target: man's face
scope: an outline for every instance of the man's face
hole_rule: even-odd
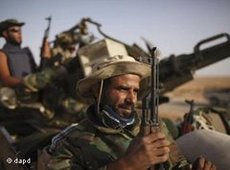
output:
[[[140,85],[139,85],[141,80],[139,76],[138,75],[130,74],[125,74],[127,75],[122,75],[114,77],[109,80],[110,81],[103,94],[102,103],[105,104],[112,106],[115,110],[121,117],[128,118],[132,112],[137,101],[137,94],[139,90]]]
[[[4,34],[7,40],[8,41],[14,44],[19,45],[22,43],[22,39],[21,28],[20,26],[14,26],[10,27],[6,30]]]

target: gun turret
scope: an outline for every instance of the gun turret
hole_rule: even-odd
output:
[[[162,60],[161,59],[160,66],[161,70],[160,71],[160,81],[163,86],[162,85],[161,93],[163,93],[168,92],[185,83],[193,79],[193,75],[196,70],[200,69],[217,62],[226,58],[230,56],[230,35],[226,33],[222,33],[209,38],[203,40],[197,43],[194,48],[194,52],[190,54],[186,54],[178,55],[179,56],[172,55],[169,57]],[[216,40],[221,38],[225,38],[228,40],[202,50],[201,46],[207,43],[214,42],[212,41]]]
[[[177,56],[173,55],[161,60],[159,66],[161,69],[159,74],[160,94],[163,94],[167,92],[171,91],[177,87],[193,79],[193,75],[196,70],[200,69],[215,63],[224,59],[230,56],[230,35],[227,33],[222,33],[217,35],[216,35],[200,41],[195,45],[193,53],[189,54],[182,54]],[[134,43],[132,46],[125,43],[104,33],[101,29],[101,24],[96,23],[98,30],[100,34],[106,38],[110,39],[119,43],[121,43],[125,46],[127,51],[130,56],[132,56],[138,60],[140,59],[140,56],[152,56],[150,54],[141,48],[141,47]],[[217,43],[214,45],[204,49],[201,49],[201,46],[206,45],[208,43],[212,43],[223,38],[227,39],[225,42]],[[144,39],[146,45],[149,51],[149,42]],[[161,104],[161,98],[160,101]]]
[[[230,56],[230,35],[227,33],[223,33],[216,35],[200,41],[195,45],[193,53],[189,54],[173,55],[163,59],[160,62],[160,67],[161,69],[159,75],[161,94],[171,91],[177,87],[193,79],[193,75],[196,70],[200,69],[215,63],[224,59]],[[128,55],[132,56],[138,60],[140,59],[140,56],[152,56],[136,44],[130,45],[110,36],[103,32],[101,28],[103,26],[99,23],[94,21],[90,18],[83,18],[80,23],[79,23],[65,32],[74,32],[74,30],[87,30],[87,26],[86,23],[90,23],[96,26],[99,33],[105,38],[110,39],[116,42],[120,43],[124,45],[127,51]],[[213,43],[215,41],[223,38],[228,39],[224,42],[217,43],[214,45],[204,49],[201,49],[201,46]],[[150,44],[144,39],[146,45],[148,49]]]
[[[172,55],[168,57],[161,60],[159,64],[160,70],[159,74],[160,98],[160,103],[169,101],[167,98],[162,97],[162,94],[171,91],[177,87],[189,81],[193,80],[193,76],[195,71],[215,63],[229,57],[230,55],[230,35],[227,33],[223,33],[216,35],[200,41],[194,47],[193,53],[187,54],[176,55]],[[71,28],[66,32],[72,32],[77,29],[81,27],[87,29],[86,23],[90,23],[97,26],[98,31],[103,37],[107,38],[124,45],[127,51],[128,55],[132,56],[139,61],[140,56],[146,56],[150,57],[151,55],[150,53],[145,51],[141,47],[136,44],[130,45],[108,35],[101,30],[101,23],[96,22],[89,18],[83,18],[80,23]],[[225,37],[226,41],[218,43],[217,39],[218,40],[223,39]],[[207,47],[210,44],[215,42],[213,41],[217,42],[214,45]],[[146,45],[150,43],[145,40]],[[205,45],[207,48],[200,48]],[[143,92],[147,89],[143,88]],[[140,94],[142,95],[142,91]]]

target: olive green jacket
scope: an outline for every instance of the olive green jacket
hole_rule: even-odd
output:
[[[103,126],[99,120],[96,115],[88,112],[88,117],[78,124],[74,124],[70,126],[53,138],[52,143],[49,147],[48,151],[51,156],[47,165],[46,164],[46,169],[59,170],[64,170],[74,169],[81,170],[90,169],[94,170],[98,169],[101,170],[106,169],[106,165],[119,158],[124,155],[130,143],[134,137],[138,134],[139,130],[140,122],[136,114],[136,120],[134,124],[123,129],[114,129]],[[173,169],[174,166],[177,169],[184,169],[188,165],[186,161],[183,156],[179,155],[178,152],[175,152],[170,155],[170,163],[167,164],[167,169]],[[169,136],[168,131],[165,131],[167,136]],[[165,126],[162,128],[166,130]],[[171,142],[172,140],[171,136],[170,138]]]

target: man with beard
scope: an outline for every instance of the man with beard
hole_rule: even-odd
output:
[[[33,72],[37,69],[37,67],[32,54],[28,47],[24,48],[21,48],[22,40],[22,33],[21,28],[25,23],[19,21],[15,19],[9,19],[2,21],[0,24],[0,37],[4,38],[6,42],[0,52],[0,79],[3,86],[13,87],[21,83],[23,77]],[[42,63],[44,58],[48,58],[50,57],[50,53],[49,49],[48,42],[46,44],[46,48],[44,48],[44,52],[41,61]]]
[[[172,143],[168,140],[167,129],[162,125],[162,131],[143,136],[139,135],[140,120],[138,115],[134,108],[137,101],[137,95],[140,88],[140,81],[150,74],[150,65],[135,61],[132,57],[118,55],[116,56],[107,58],[93,66],[92,74],[78,82],[77,87],[78,93],[83,97],[90,99],[93,104],[89,106],[86,118],[78,124],[73,124],[64,130],[52,139],[52,144],[46,149],[38,164],[38,168],[53,169],[78,169],[125,170],[131,169],[134,170],[147,169],[160,163],[164,164],[166,169],[190,169],[188,163],[182,155],[177,150],[177,154],[170,147]],[[215,165],[201,157],[197,162],[198,166],[194,169],[200,169],[215,170]]]

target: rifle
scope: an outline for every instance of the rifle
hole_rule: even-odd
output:
[[[190,105],[190,109],[188,113],[185,115],[184,122],[182,123],[181,130],[181,135],[183,135],[192,131],[193,131],[192,122],[193,124],[194,118],[193,120],[194,110],[194,100],[189,101],[187,100],[184,101]]]
[[[46,18],[44,18],[48,21],[48,25],[47,28],[45,30],[43,38],[42,43],[40,54],[40,56],[41,58],[45,56],[44,55],[45,44],[48,38],[50,30],[51,24],[51,20],[52,20],[51,16]]]
[[[151,63],[151,77],[150,81],[151,85],[150,92],[143,98],[142,103],[142,118],[140,130],[140,134],[143,136],[153,133],[159,132],[160,128],[158,115],[159,95],[159,62],[157,56],[155,55],[156,49],[156,47],[153,47],[151,51],[151,57],[149,63]],[[156,165],[156,167],[153,166],[149,168],[151,170],[156,169],[160,170],[164,170],[164,168],[163,164],[158,164],[160,165]]]

